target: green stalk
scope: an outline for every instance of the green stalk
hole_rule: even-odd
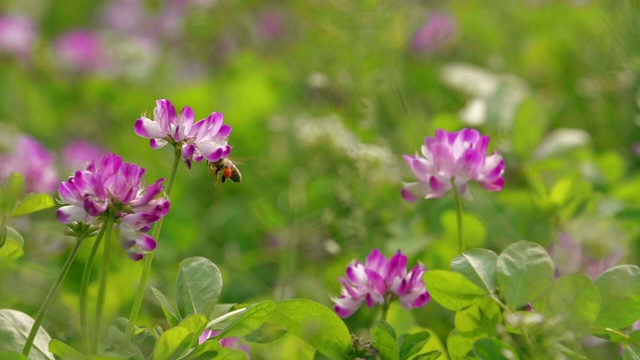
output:
[[[465,251],[465,247],[463,237],[462,211],[462,207],[461,198],[457,187],[455,183],[455,178],[451,178],[452,189],[454,196],[456,209],[457,221],[458,238],[459,250],[460,255]]]
[[[129,345],[132,338],[134,329],[141,307],[143,298],[145,293],[149,278],[154,254],[154,251],[150,251],[145,256],[144,261],[144,265],[139,284],[135,295],[134,302],[129,318],[124,337],[123,346],[125,347]],[[169,196],[176,176],[178,165],[180,163],[181,155],[180,149],[176,147],[172,170],[167,185],[165,193]],[[154,226],[151,237],[158,241],[164,218],[163,216]]]
[[[87,300],[90,277],[93,263],[96,254],[107,227],[102,226],[96,238],[83,272],[80,294],[80,316],[81,330],[84,341],[86,351],[89,351],[90,347],[90,328],[88,324],[87,309]]]
[[[71,266],[81,243],[84,238],[78,237],[74,246],[62,269],[46,297],[35,319],[22,351],[23,356],[28,356],[29,353],[34,341],[41,324],[48,310]]]
[[[91,344],[90,351],[93,354],[97,352],[98,346],[101,336],[101,325],[105,298],[109,267],[111,247],[111,241],[113,226],[113,217],[109,216],[103,225],[106,229],[104,234],[106,239],[103,246],[103,261],[99,288],[97,298],[94,332],[93,340]]]

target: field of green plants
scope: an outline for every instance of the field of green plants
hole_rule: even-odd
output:
[[[5,359],[478,359],[640,359],[640,157],[640,0],[495,0],[491,1],[291,0],[8,0],[0,3],[0,358]]]

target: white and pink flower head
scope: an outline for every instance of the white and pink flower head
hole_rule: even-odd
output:
[[[404,155],[404,158],[419,182],[407,183],[401,191],[403,199],[411,202],[423,198],[440,198],[455,185],[461,195],[471,198],[471,194],[467,189],[467,182],[476,181],[485,189],[489,191],[501,191],[504,185],[503,175],[505,166],[502,156],[496,152],[486,155],[490,136],[481,135],[476,129],[463,129],[457,132],[449,132],[437,129],[435,137],[425,137],[425,143],[421,148],[421,153],[414,156]]]
[[[223,338],[218,340],[223,347],[240,350],[244,351],[248,357],[249,353],[249,347],[245,344],[240,344],[240,337],[231,337],[227,338]],[[203,343],[209,339],[214,337],[221,333],[220,331],[208,329],[205,329],[199,338],[199,344]]]
[[[154,110],[154,120],[149,119],[145,116],[138,118],[134,126],[134,130],[137,135],[150,139],[150,145],[154,150],[169,144],[179,147],[183,158],[190,169],[192,161],[199,162],[205,159],[212,163],[228,156],[232,148],[227,143],[232,127],[223,123],[223,114],[214,112],[205,119],[194,123],[194,114],[191,108],[187,106],[182,109],[181,113],[177,115],[175,108],[169,100],[161,99],[156,101],[157,106]]]
[[[352,315],[365,302],[369,308],[377,304],[386,304],[397,298],[403,307],[408,310],[424,306],[431,299],[422,278],[427,269],[421,264],[416,265],[408,272],[406,267],[408,258],[399,251],[388,260],[378,249],[374,249],[368,256],[365,263],[354,261],[347,266],[346,273],[346,278],[340,277],[339,280],[343,287],[339,298],[332,299],[335,303],[334,309],[339,316],[344,318]]]
[[[117,154],[107,153],[99,160],[94,160],[83,170],[76,171],[66,182],[62,182],[59,187],[59,194],[63,202],[69,204],[57,209],[56,216],[60,222],[66,224],[83,221],[90,224],[102,224],[110,217],[114,220],[114,228],[119,230],[121,244],[133,260],[139,260],[143,258],[145,252],[155,249],[157,241],[145,233],[150,230],[150,224],[159,220],[168,213],[170,204],[168,199],[161,197],[155,198],[162,193],[164,187],[162,178],[146,188],[141,184],[141,178],[146,170],[136,165],[129,163],[123,163],[121,158]]]
[[[31,56],[36,38],[36,28],[31,18],[21,15],[0,14],[0,53],[10,53],[20,58],[27,58]]]

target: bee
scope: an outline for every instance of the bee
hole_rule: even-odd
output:
[[[220,173],[222,173],[222,186],[228,178],[235,182],[239,182],[242,180],[242,176],[239,170],[231,160],[227,158],[223,158],[217,161],[208,163],[209,170],[213,173],[216,178],[216,185],[217,185],[219,178]]]

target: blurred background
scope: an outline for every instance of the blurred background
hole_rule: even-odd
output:
[[[455,212],[451,193],[442,198],[406,204],[398,194],[403,182],[415,181],[401,154],[413,155],[437,128],[453,131],[472,126],[491,136],[490,149],[500,151],[506,160],[506,185],[501,193],[489,193],[474,184],[470,187],[475,200],[463,202],[467,247],[486,247],[498,252],[516,240],[530,240],[547,247],[558,264],[558,273],[585,272],[593,277],[614,264],[638,262],[640,178],[637,171],[640,160],[640,1],[537,0],[449,1],[355,0],[265,1],[239,0],[120,0],[106,1],[44,0],[4,0],[0,5],[0,152],[0,177],[27,164],[34,157],[21,141],[28,137],[52,155],[46,165],[56,177],[46,186],[36,170],[30,190],[54,193],[87,152],[111,151],[147,169],[146,184],[169,175],[173,155],[168,148],[154,150],[132,131],[135,120],[144,113],[152,114],[156,99],[169,98],[178,110],[191,106],[198,120],[217,110],[234,129],[228,142],[244,181],[217,186],[205,163],[196,163],[190,171],[181,163],[154,261],[151,285],[172,296],[178,263],[188,256],[205,256],[220,266],[225,282],[221,300],[227,303],[248,303],[266,299],[308,298],[330,306],[340,290],[337,280],[352,259],[363,259],[375,247],[388,256],[400,249],[409,256],[409,267],[421,260],[429,269],[446,269],[457,252]],[[74,241],[64,237],[51,209],[13,224],[25,237],[24,257],[0,263],[0,308],[18,309],[34,316]],[[84,245],[44,326],[53,337],[72,344],[79,339],[77,307],[82,265],[91,247]],[[109,294],[105,316],[108,322],[129,314],[143,264],[130,261],[116,243]],[[451,328],[453,314],[432,302],[422,309],[390,314],[399,325],[429,327],[443,342]],[[145,299],[140,324],[166,326],[160,307],[150,293]],[[373,309],[364,308],[346,320],[352,332],[367,328],[376,315]],[[7,160],[22,155],[21,162]]]

